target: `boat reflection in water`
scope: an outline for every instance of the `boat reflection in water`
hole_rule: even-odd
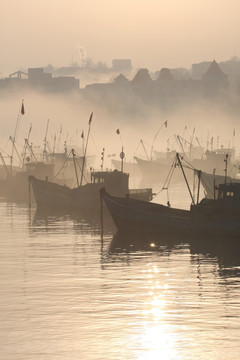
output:
[[[99,207],[89,209],[87,208],[79,208],[76,212],[73,208],[72,210],[60,208],[53,208],[37,207],[35,211],[34,216],[32,221],[33,229],[39,230],[44,225],[48,232],[52,228],[56,229],[57,225],[64,226],[65,222],[69,222],[73,223],[74,229],[78,232],[89,234],[90,232],[100,236],[104,234],[111,234],[115,232],[116,228],[109,214],[105,210],[104,215],[104,222],[102,219],[102,214]]]
[[[173,253],[183,251],[191,254],[191,262],[198,264],[204,263],[208,261],[211,263],[215,262],[218,267],[218,272],[221,277],[240,277],[240,242],[235,239],[223,239],[212,236],[195,235],[185,236],[174,235],[164,236],[148,234],[124,233],[117,232],[112,238],[108,251],[110,255],[137,254],[135,252],[156,252],[161,256],[169,256]]]
[[[51,350],[54,357],[56,345],[61,349],[63,355],[60,359],[66,358],[65,346],[74,339],[72,350],[68,350],[67,357],[77,358],[80,351],[84,359],[177,359],[210,358],[216,360],[221,358],[221,352],[231,346],[231,359],[238,359],[235,355],[238,351],[236,328],[239,317],[237,309],[239,291],[237,269],[240,263],[231,255],[234,251],[214,249],[212,238],[191,236],[187,237],[140,234],[113,234],[104,225],[103,246],[101,242],[101,229],[99,220],[84,220],[84,216],[44,214],[37,212],[34,221],[34,231],[43,231],[43,234],[34,234],[30,240],[31,248],[26,248],[24,241],[24,250],[29,285],[27,288],[28,304],[33,320],[38,319],[40,308],[44,305],[51,309],[39,333],[43,341],[36,345],[32,351],[37,359],[44,342]],[[51,337],[44,335],[50,322],[56,338],[51,344]],[[38,294],[33,285],[36,280],[36,264],[42,267],[37,274],[40,285]],[[226,337],[219,345],[219,339],[225,332]],[[45,226],[41,223],[45,218],[48,222]],[[47,237],[44,233],[45,229],[49,230]],[[86,344],[83,352],[82,343]],[[25,309],[22,317],[25,319]]]
[[[163,236],[157,234],[149,233],[150,234],[142,233],[117,232],[113,235],[109,250],[111,252],[124,252],[129,253],[137,251],[160,251],[169,249],[169,251],[178,246],[187,246],[188,244],[187,240],[188,239],[170,235],[168,236],[165,235]]]

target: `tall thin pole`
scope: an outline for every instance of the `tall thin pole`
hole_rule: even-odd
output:
[[[149,156],[148,155],[144,144],[142,139],[141,138],[140,142],[146,155],[147,159],[148,160],[149,160]]]
[[[198,170],[198,184],[197,199],[197,205],[199,202],[200,188],[201,174],[202,173],[201,170]]]
[[[121,159],[121,172],[123,172],[123,160],[125,156],[123,149],[123,145],[122,147],[122,150],[120,155]]]
[[[21,110],[18,115],[17,118],[17,119],[16,123],[13,137],[10,137],[10,139],[12,142],[12,153],[10,158],[11,160],[10,165],[11,163],[11,175],[12,173],[13,160],[14,150],[16,150],[15,143],[17,134],[19,127],[20,119],[21,115],[25,115],[23,114],[25,113],[23,100],[22,101]],[[21,159],[20,162],[22,163]]]
[[[47,149],[47,140],[48,128],[49,124],[49,120],[48,118],[47,124],[45,136],[44,140],[44,144],[43,157],[43,161],[45,157],[46,157]]]
[[[88,126],[89,124],[87,137],[85,149],[84,151],[83,162],[81,174],[80,186],[82,186],[83,176],[84,172],[85,162],[87,150],[88,142],[89,138],[90,130],[93,114],[93,111],[90,116]]]
[[[158,130],[153,140],[152,147],[151,146],[150,160],[152,160],[152,156],[154,143],[160,131],[165,124],[165,127],[167,127],[167,121],[165,121]]]
[[[216,181],[215,176],[216,170],[214,167],[213,171],[214,181],[214,190],[213,188],[214,194],[214,200],[216,200]]]
[[[192,200],[192,203],[195,204],[195,202],[190,188],[188,182],[184,171],[183,168],[180,158],[179,154],[177,153],[176,155],[178,163],[182,171],[185,181],[186,182],[189,193]]]
[[[226,154],[226,156],[224,160],[226,164],[225,168],[224,172],[225,170],[225,186],[227,182],[227,174],[228,160],[228,154]]]
[[[23,157],[22,164],[24,166],[26,154],[27,145],[25,140],[24,145],[24,150],[23,155],[24,153]],[[30,135],[32,128],[32,124],[31,122],[30,126],[27,139],[27,142],[29,142]]]
[[[75,155],[74,149],[71,150],[73,156],[73,160],[75,172],[77,183],[78,188],[79,186],[79,182],[77,170],[76,166]]]
[[[103,171],[104,158],[105,148],[103,148],[101,155],[101,168]]]

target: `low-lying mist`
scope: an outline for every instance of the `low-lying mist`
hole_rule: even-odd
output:
[[[87,153],[96,156],[95,168],[100,168],[101,162],[101,154],[103,147],[105,150],[105,166],[110,167],[112,155],[118,160],[123,146],[127,161],[131,161],[135,155],[145,156],[143,149],[139,144],[141,138],[149,155],[153,145],[157,151],[175,150],[180,151],[179,145],[176,140],[176,134],[186,140],[185,146],[189,142],[197,146],[201,144],[205,149],[236,146],[236,156],[239,150],[239,135],[240,131],[238,115],[238,106],[231,107],[231,103],[202,100],[169,105],[165,107],[161,106],[151,106],[135,97],[126,99],[95,97],[88,98],[81,93],[63,94],[43,94],[27,90],[23,93],[16,92],[2,94],[0,101],[1,107],[1,116],[0,120],[1,132],[0,138],[1,142],[0,148],[3,154],[7,154],[7,145],[10,136],[14,136],[17,121],[18,119],[18,127],[16,135],[16,144],[21,148],[24,143],[24,139],[29,137],[29,142],[37,149],[42,150],[46,133],[49,152],[55,146],[55,152],[64,152],[64,141],[69,152],[72,148],[82,151],[83,143],[82,133],[86,145],[89,117],[93,111],[93,115]],[[20,115],[22,99],[24,99],[25,115]],[[233,97],[232,103],[237,104]],[[120,134],[115,133],[118,128]]]

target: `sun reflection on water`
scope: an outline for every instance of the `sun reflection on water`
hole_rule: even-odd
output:
[[[141,353],[137,357],[138,360],[170,360],[181,359],[175,347],[175,338],[170,325],[162,323],[164,324],[160,324],[153,326],[147,326],[142,334],[141,339],[142,349]]]
[[[140,335],[141,350],[137,354],[137,360],[170,360],[181,359],[177,345],[178,339],[175,325],[171,322],[169,306],[166,294],[169,290],[169,284],[165,281],[169,280],[168,273],[162,274],[161,279],[154,277],[161,272],[156,265],[148,264],[148,268],[143,271],[146,275],[147,299],[145,303],[145,307],[142,312],[144,320],[142,326],[142,331]]]

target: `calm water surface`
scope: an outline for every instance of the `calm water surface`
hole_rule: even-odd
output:
[[[240,360],[240,261],[239,248],[235,243],[228,246],[204,243],[191,239],[187,241],[176,239],[169,241],[165,239],[128,239],[113,235],[107,226],[102,240],[100,226],[78,217],[38,214],[33,206],[30,211],[27,206],[6,203],[2,201],[0,205],[1,250],[0,275],[1,286],[0,309],[1,316],[0,329],[0,358],[12,360],[53,360],[84,359],[82,360],[123,359],[137,360],[182,359]],[[186,203],[185,196],[182,204]]]

